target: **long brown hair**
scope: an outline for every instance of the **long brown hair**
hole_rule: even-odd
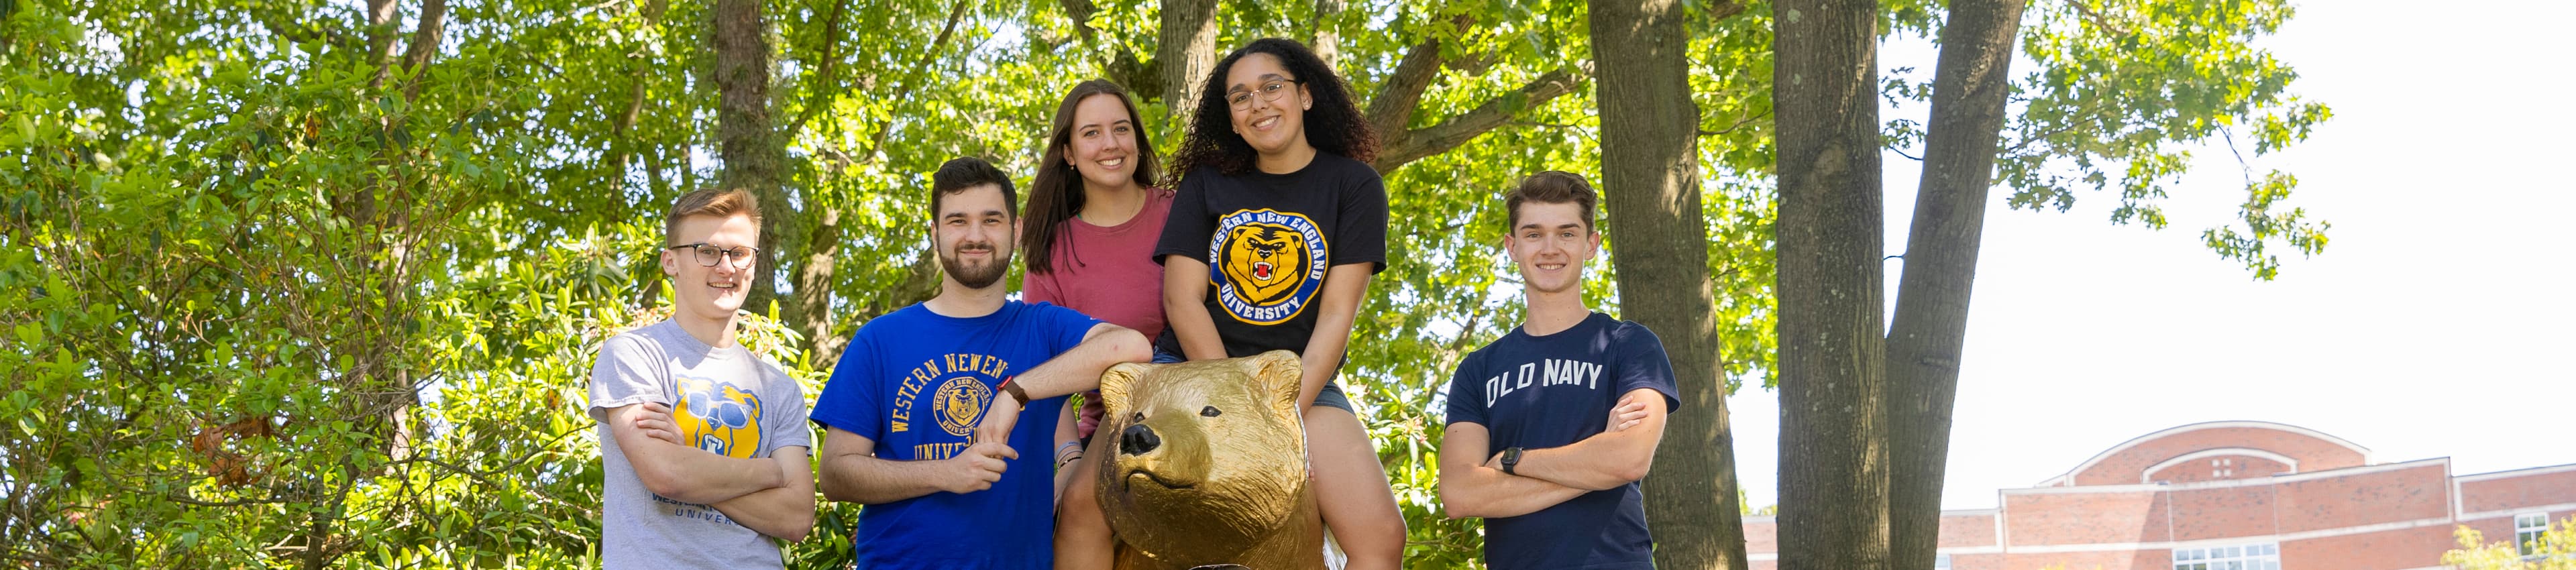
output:
[[[1039,162],[1039,168],[1030,184],[1020,247],[1028,253],[1023,258],[1028,273],[1052,272],[1052,253],[1058,227],[1078,214],[1085,204],[1084,180],[1065,157],[1071,139],[1075,110],[1081,102],[1095,95],[1116,96],[1131,118],[1137,151],[1134,180],[1140,187],[1154,187],[1159,167],[1156,152],[1129,92],[1115,83],[1104,79],[1093,79],[1079,83],[1065,96],[1054,114],[1049,138]]]
[[[1258,155],[1240,135],[1232,130],[1230,106],[1225,99],[1224,79],[1232,66],[1245,55],[1258,52],[1273,55],[1308,90],[1314,101],[1314,107],[1303,111],[1304,135],[1310,147],[1365,163],[1374,161],[1380,143],[1373,128],[1357,108],[1344,80],[1319,57],[1301,43],[1281,38],[1263,38],[1234,51],[1213,66],[1202,87],[1197,109],[1189,126],[1186,139],[1173,157],[1170,178],[1177,181],[1199,167],[1213,167],[1225,175],[1238,175],[1251,171]]]

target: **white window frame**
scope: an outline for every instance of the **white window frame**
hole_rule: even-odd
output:
[[[2532,557],[2537,555],[2536,542],[2543,537],[2545,532],[2549,529],[2551,521],[2547,512],[2529,512],[2515,514],[2515,536],[2514,543],[2519,556]]]
[[[1953,562],[1950,554],[1936,554],[1936,559],[1933,568],[1936,570],[1951,570],[1953,567]]]
[[[2171,550],[2170,567],[2174,570],[2277,570],[2281,568],[2277,542],[2261,542],[2182,548]]]

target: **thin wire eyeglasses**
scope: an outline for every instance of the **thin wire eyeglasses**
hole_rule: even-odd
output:
[[[1290,86],[1294,84],[1303,84],[1302,80],[1286,79],[1273,79],[1259,85],[1257,91],[1263,101],[1277,104],[1287,92],[1291,91]],[[1227,101],[1233,110],[1246,110],[1250,108],[1255,90],[1231,91],[1227,97]]]

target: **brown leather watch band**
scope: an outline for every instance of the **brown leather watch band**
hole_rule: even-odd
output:
[[[1016,376],[1006,377],[998,387],[1003,391],[1016,399],[1019,404],[1023,407],[1027,406],[1031,399],[1025,392],[1023,388],[1015,383]]]

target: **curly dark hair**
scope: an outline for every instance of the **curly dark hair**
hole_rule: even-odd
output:
[[[1056,231],[1063,222],[1076,216],[1085,205],[1084,182],[1067,161],[1066,154],[1071,141],[1075,111],[1081,102],[1095,95],[1110,95],[1118,98],[1129,115],[1136,143],[1136,166],[1133,179],[1140,187],[1153,188],[1159,168],[1153,144],[1128,90],[1107,79],[1091,79],[1076,85],[1063,99],[1054,114],[1050,134],[1039,162],[1040,166],[1030,185],[1020,248],[1025,251],[1024,262],[1028,273],[1047,273],[1052,271],[1052,248],[1056,241]]]
[[[1333,69],[1304,45],[1289,39],[1263,38],[1230,53],[1214,65],[1204,83],[1185,140],[1171,160],[1170,180],[1179,180],[1198,167],[1209,166],[1226,175],[1241,175],[1253,169],[1257,153],[1231,127],[1230,108],[1225,99],[1225,78],[1234,63],[1250,53],[1272,54],[1306,88],[1314,101],[1314,107],[1304,111],[1304,136],[1315,149],[1367,163],[1375,159],[1379,144],[1377,134],[1356,106],[1347,84]]]

